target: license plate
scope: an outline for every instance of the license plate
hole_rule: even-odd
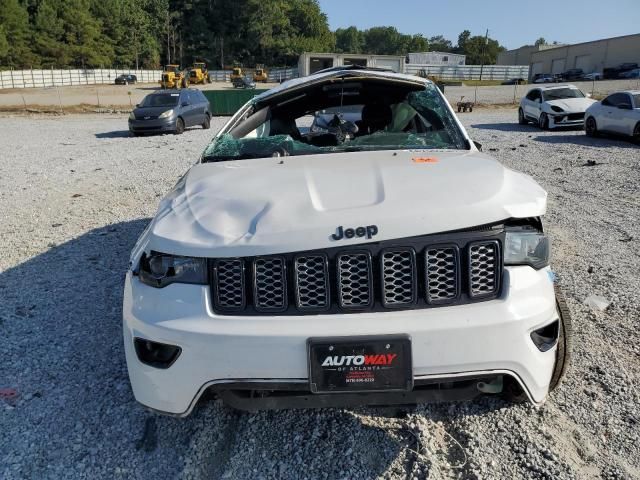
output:
[[[342,337],[328,338],[309,338],[308,343],[310,390],[315,393],[378,391],[407,391],[413,388],[411,344],[409,335],[394,335],[392,336]]]

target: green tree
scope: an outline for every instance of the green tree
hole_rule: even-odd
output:
[[[423,35],[419,34],[415,34],[409,38],[406,52],[425,52],[429,50],[429,41]]]
[[[353,25],[347,28],[340,28],[335,31],[336,43],[336,51],[342,53],[362,53],[364,49],[365,41],[363,32]]]
[[[544,38],[545,37],[541,37],[537,39],[534,44],[535,46],[546,45],[547,42],[546,41]]]
[[[30,40],[29,17],[26,8],[21,5],[17,0],[0,0],[0,66],[1,64],[17,67],[29,67],[35,59],[30,46]]]
[[[458,53],[464,54],[466,47],[466,45],[471,35],[470,31],[469,30],[465,30],[459,34],[458,39],[457,45],[455,50],[457,54]]]
[[[441,35],[437,35],[429,38],[429,43],[431,51],[446,52],[453,52],[453,46],[452,42]]]
[[[468,65],[491,64],[495,64],[497,57],[500,52],[505,50],[495,39],[488,38],[485,45],[485,36],[473,36],[468,39],[465,44],[465,49],[463,53],[466,55],[466,62]]]
[[[365,40],[365,52],[371,54],[382,54],[391,55],[404,53],[405,40],[395,27],[387,26],[385,27],[381,26],[379,27],[372,27],[364,32]]]

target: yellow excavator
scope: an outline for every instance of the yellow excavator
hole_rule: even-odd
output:
[[[184,74],[180,69],[180,66],[175,64],[170,64],[165,66],[164,70],[161,77],[160,84],[163,89],[177,89],[184,88],[188,87],[188,80]]]
[[[230,79],[231,83],[232,83],[243,78],[243,72],[241,67],[233,67],[232,70],[232,74],[231,72]]]
[[[256,67],[254,71],[253,78],[254,82],[259,82],[266,83],[268,80],[268,73],[264,68],[264,67],[260,65],[256,66]]]
[[[189,82],[192,84],[200,84],[211,83],[211,81],[207,67],[205,63],[201,62],[195,62],[189,71]]]

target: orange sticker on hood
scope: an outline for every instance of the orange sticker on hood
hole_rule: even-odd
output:
[[[412,159],[414,163],[438,163],[438,159],[434,157],[415,157]]]

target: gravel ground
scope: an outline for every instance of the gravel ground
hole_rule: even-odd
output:
[[[506,165],[532,174],[550,193],[547,227],[555,246],[553,264],[573,314],[575,334],[574,363],[565,382],[543,407],[515,406],[490,398],[471,403],[428,405],[398,416],[385,409],[320,410],[241,414],[213,402],[200,405],[188,419],[177,419],[150,414],[134,401],[128,382],[121,337],[122,283],[130,249],[163,195],[200,153],[214,131],[190,130],[181,136],[130,138],[126,135],[126,116],[0,117],[2,162],[0,169],[0,332],[0,479],[87,478],[465,478],[640,479],[639,335],[640,147],[621,140],[587,139],[581,131],[542,132],[533,127],[515,124],[515,110],[479,110],[461,117],[475,139]],[[603,312],[593,310],[582,303],[591,294],[603,295],[613,303]],[[218,129],[225,119],[215,119],[213,127]]]

